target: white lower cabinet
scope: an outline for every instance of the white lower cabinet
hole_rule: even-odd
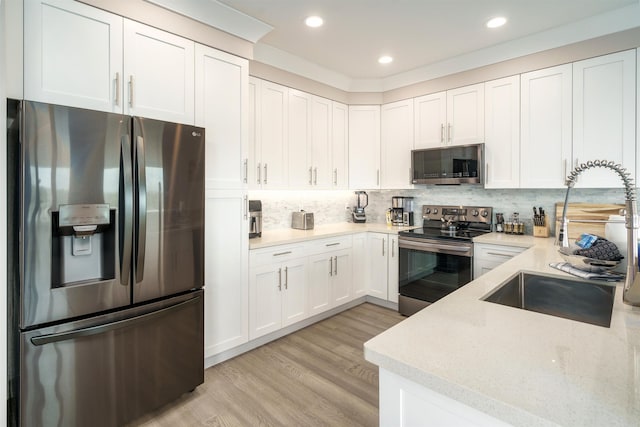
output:
[[[398,302],[398,286],[399,274],[397,234],[378,233],[370,232],[367,237],[367,264],[366,273],[368,276],[368,295],[393,302]]]
[[[308,306],[310,315],[318,314],[347,302],[352,299],[352,263],[351,248],[313,255],[309,257],[308,295],[309,302]]]
[[[308,316],[306,301],[307,261],[302,247],[279,246],[267,250],[255,251],[250,254],[249,301],[250,312],[249,319],[249,338],[254,339],[304,319]]]
[[[474,264],[473,275],[474,279],[489,271],[514,257],[525,250],[527,249],[523,247],[478,243],[474,243]]]
[[[458,401],[434,391],[406,378],[399,376],[384,369],[380,369],[380,412],[379,416],[380,426],[414,427],[421,426],[466,426],[505,427],[510,425],[487,414]]]
[[[245,192],[234,190],[207,190],[205,200],[205,357],[209,357],[247,342],[249,338],[248,327],[249,310],[248,299],[248,273],[249,269],[248,232],[248,223],[244,216],[246,205]]]
[[[368,233],[359,233],[352,236],[352,283],[353,299],[367,295],[368,289]]]

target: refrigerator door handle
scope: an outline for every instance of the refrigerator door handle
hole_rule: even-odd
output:
[[[136,151],[137,193],[137,210],[136,214],[137,226],[136,244],[137,258],[135,267],[136,283],[142,282],[144,274],[144,266],[146,245],[147,195],[145,165],[145,157],[144,138],[141,136],[136,136]]]
[[[121,137],[121,152],[123,187],[123,196],[120,219],[120,233],[119,237],[120,245],[120,283],[125,286],[128,286],[130,277],[132,253],[133,212],[133,185],[132,166],[130,142],[129,135]]]
[[[127,327],[144,322],[151,318],[164,315],[180,309],[183,307],[197,302],[200,296],[197,296],[188,300],[180,302],[164,308],[137,316],[99,325],[58,333],[43,335],[31,338],[31,342],[36,346],[70,340],[82,337],[90,336]]]

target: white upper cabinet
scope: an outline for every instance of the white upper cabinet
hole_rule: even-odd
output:
[[[462,145],[484,142],[484,85],[481,83],[419,97],[414,99],[415,119],[415,149],[430,148],[446,145]]]
[[[381,111],[381,189],[413,189],[411,169],[411,153],[414,143],[414,103],[412,99],[382,105]]]
[[[591,160],[607,160],[623,166],[635,177],[635,136],[636,94],[636,60],[635,49],[580,61],[573,64],[573,167]],[[577,182],[577,187],[598,188],[622,187],[623,183],[614,171],[597,168],[582,173]]]
[[[447,91],[447,143],[453,145],[462,145],[480,143],[484,141],[484,85],[481,83]]]
[[[491,81],[485,83],[485,168],[486,175],[485,188],[518,188],[520,184],[520,76],[518,75]]]
[[[124,72],[127,97],[125,107],[125,114],[147,117],[181,123],[194,124],[194,42],[130,20],[124,20]]]
[[[380,188],[380,150],[381,146],[380,129],[380,121],[381,119],[380,106],[375,105],[371,106],[349,106],[349,187],[353,189],[375,189]]]
[[[123,72],[122,40],[123,18],[86,5],[78,2],[66,0],[24,1],[24,97],[29,100],[118,113],[123,112],[122,86]]]
[[[194,42],[71,0],[25,1],[24,27],[25,99],[103,111],[114,112],[194,125]]]
[[[288,189],[288,139],[289,131],[288,124],[289,104],[288,88],[280,85],[259,79],[250,78],[250,111],[253,113],[249,121],[249,142],[250,146],[249,179],[250,188],[275,189]]]
[[[414,98],[414,120],[415,136],[414,149],[432,148],[444,145],[446,141],[445,127],[447,122],[446,91]]]
[[[293,89],[288,89],[288,145],[289,149],[288,156],[288,166],[289,186],[295,188],[311,187],[313,184],[313,167],[311,164],[311,146],[312,96],[307,93]]]
[[[348,189],[348,152],[349,148],[348,137],[348,106],[337,102],[332,102],[332,128],[331,149],[332,171],[332,189]]]
[[[521,75],[521,144],[520,187],[525,188],[561,188],[565,186],[565,180],[571,161],[572,109],[572,64],[558,66],[527,73]]]
[[[312,184],[313,188],[324,189],[332,189],[332,163],[331,159],[332,137],[332,112],[333,106],[330,100],[316,96],[312,96],[311,121],[311,156],[309,165],[312,167]]]
[[[246,189],[248,177],[248,131],[248,111],[249,99],[247,91],[248,87],[248,61],[244,59],[198,44],[196,48],[195,85],[195,113],[196,125],[205,128],[206,148],[206,166],[205,171],[206,189]]]

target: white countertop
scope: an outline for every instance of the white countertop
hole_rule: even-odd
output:
[[[396,234],[400,231],[413,229],[421,226],[394,226],[377,223],[353,223],[345,222],[333,224],[320,225],[311,230],[285,229],[263,231],[261,238],[254,238],[249,240],[250,249],[256,249],[285,244],[294,243],[311,240],[338,236],[363,232],[376,232]]]
[[[365,343],[365,358],[382,368],[409,379],[428,388],[514,425],[530,426],[547,425],[578,426],[640,426],[640,308],[628,306],[622,302],[622,287],[617,288],[610,329],[482,301],[483,297],[516,272],[525,270],[563,276],[569,275],[549,267],[549,262],[561,261],[552,238],[546,239],[493,233],[476,240],[483,243],[510,244],[532,247],[507,262]]]

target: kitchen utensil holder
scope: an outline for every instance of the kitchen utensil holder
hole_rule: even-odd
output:
[[[542,237],[544,238],[549,237],[550,233],[549,224],[547,221],[544,226],[540,226],[534,225],[533,228],[533,236],[536,237]]]

